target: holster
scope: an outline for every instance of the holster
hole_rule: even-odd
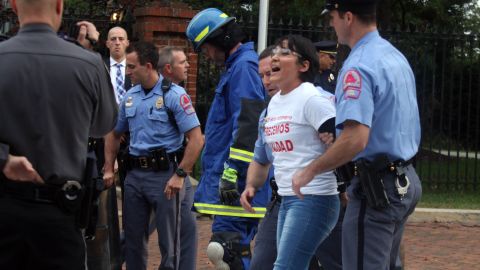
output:
[[[96,218],[91,216],[96,212],[95,205],[94,203],[98,197],[100,193],[104,188],[103,178],[97,177],[93,178],[93,171],[94,165],[96,161],[92,158],[87,158],[87,162],[84,175],[84,190],[79,211],[77,213],[77,227],[81,229],[85,229],[88,227],[91,220],[96,220]],[[93,229],[93,235],[95,230]]]
[[[339,167],[334,170],[334,174],[335,174],[337,178],[337,182],[342,183],[348,183],[352,180],[355,175],[355,165],[353,162],[349,162]]]
[[[169,170],[170,166],[170,159],[165,149],[156,149],[150,151],[150,155],[155,159],[155,162],[152,162],[152,167],[154,171],[165,171]]]
[[[185,147],[183,147],[178,150],[174,152],[175,158],[176,160],[174,161],[178,164],[176,165],[181,164],[179,163],[183,160],[185,149]]]
[[[391,204],[386,193],[383,181],[383,178],[387,170],[385,170],[390,163],[387,156],[382,154],[378,156],[371,162],[362,158],[355,163],[358,174],[361,187],[366,197],[367,202],[370,207],[377,209],[382,209],[386,208]]]

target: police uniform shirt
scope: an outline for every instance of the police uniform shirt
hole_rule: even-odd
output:
[[[331,70],[326,70],[321,73],[319,73],[315,76],[314,83],[315,86],[319,86],[325,90],[333,94],[335,93],[336,83],[336,78],[334,74],[333,74]]]
[[[264,119],[266,114],[266,108],[261,114],[259,119],[258,136],[258,137],[255,143],[254,155],[253,159],[257,162],[261,164],[271,164],[273,161],[273,157],[271,148],[268,145],[265,140],[264,128],[265,124],[265,123]]]
[[[26,156],[47,184],[63,184],[66,179],[81,180],[83,175],[87,152],[88,136],[101,137],[111,130],[114,126],[118,109],[105,65],[99,55],[59,38],[51,27],[45,24],[27,24],[21,28],[16,36],[0,44],[0,58],[2,62],[0,69],[0,121],[1,125],[0,142],[9,145],[11,154]]]
[[[408,160],[414,156],[418,150],[420,139],[420,130],[419,113],[416,98],[416,92],[414,75],[405,57],[387,41],[379,36],[378,30],[367,34],[354,46],[339,75],[339,82],[336,89],[337,113],[336,122],[337,128],[341,129],[343,123],[347,120],[353,120],[370,127],[370,133],[368,143],[364,151],[358,154],[354,160],[361,158],[373,159],[377,154],[384,153],[388,155],[391,160]]]
[[[131,155],[138,156],[148,156],[150,150],[163,148],[169,153],[176,151],[181,147],[184,139],[184,133],[200,125],[191,101],[185,90],[176,84],[172,84],[170,90],[164,95],[161,86],[162,77],[160,77],[153,89],[146,95],[140,84],[130,89],[127,93],[120,105],[120,111],[115,131],[121,133],[128,131],[130,132],[130,143],[129,150]],[[178,130],[171,124],[167,111],[167,107],[173,112],[175,120],[178,126]]]
[[[320,94],[318,90],[311,83],[305,82],[292,91],[283,95],[280,92],[273,96],[267,109],[267,115],[264,120],[265,124],[264,132],[266,141],[272,150],[273,154],[273,164],[275,168],[275,177],[279,189],[278,193],[283,196],[293,196],[295,195],[292,189],[292,178],[294,174],[299,168],[303,168],[324,153],[326,149],[325,145],[319,140],[318,131],[319,127],[329,119],[335,117],[335,107],[331,100]],[[304,187],[300,188],[303,194],[325,195],[333,195],[338,193],[336,179],[332,171],[329,171],[315,176],[313,180]]]

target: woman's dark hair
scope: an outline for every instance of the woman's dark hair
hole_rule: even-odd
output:
[[[302,82],[309,82],[313,83],[316,75],[319,71],[319,60],[316,51],[315,47],[311,40],[299,35],[289,35],[282,37],[276,42],[276,46],[280,47],[284,47],[284,41],[288,41],[288,47],[290,50],[299,54],[298,61],[301,65],[303,61],[308,61],[310,65],[308,70],[300,74],[300,78]]]

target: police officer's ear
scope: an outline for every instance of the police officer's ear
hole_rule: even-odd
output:
[[[146,62],[145,67],[149,70],[153,69],[153,67],[152,63],[148,62]]]
[[[173,71],[172,64],[169,63],[165,64],[165,65],[163,69],[163,72],[166,74],[171,75]]]
[[[354,14],[352,12],[348,11],[344,13],[344,17],[343,18],[348,24],[349,25],[353,22]]]

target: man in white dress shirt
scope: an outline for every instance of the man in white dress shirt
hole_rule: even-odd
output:
[[[111,80],[116,96],[117,103],[119,103],[125,94],[131,87],[131,83],[130,78],[125,76],[126,64],[126,55],[125,51],[129,44],[127,33],[123,28],[117,26],[112,28],[109,30],[106,45],[110,53],[110,57],[106,61],[107,66],[109,67]]]

